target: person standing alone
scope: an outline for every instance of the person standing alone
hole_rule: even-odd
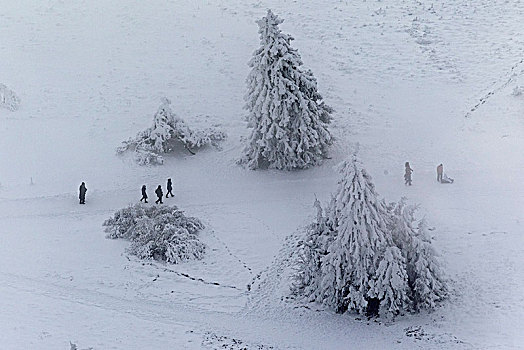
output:
[[[140,200],[140,201],[144,200],[145,203],[148,203],[147,198],[148,198],[146,190],[146,185],[143,185],[141,189],[142,197]]]
[[[163,204],[162,199],[163,195],[163,191],[162,190],[161,185],[158,185],[157,189],[155,190],[155,194],[156,194],[158,199],[154,202],[157,204]]]
[[[173,196],[174,198],[174,196],[172,192],[172,182],[170,178],[167,181],[167,191],[166,198],[168,198],[170,194],[172,198]]]
[[[85,197],[87,190],[86,186],[84,182],[82,182],[79,188],[79,196],[80,204],[85,204]]]
[[[441,164],[437,166],[437,182],[442,182],[443,172],[443,165],[441,162]]]
[[[406,162],[405,165],[405,176],[404,174],[405,181],[405,185],[407,185],[411,186],[412,184],[412,180],[411,175],[413,171],[414,170],[410,168],[410,166],[409,162]]]

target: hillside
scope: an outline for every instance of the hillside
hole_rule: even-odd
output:
[[[163,0],[145,1],[1,1],[0,6],[0,82],[16,93],[21,101],[18,111],[0,108],[0,338],[1,348],[68,349],[70,340],[82,349],[199,349],[203,348],[256,349],[516,349],[523,348],[524,280],[524,96],[512,93],[524,85],[524,3],[519,0],[446,1],[337,1],[320,5],[318,1]],[[286,238],[313,220],[315,196],[326,202],[339,179],[334,167],[351,153],[358,141],[362,160],[375,181],[378,192],[390,202],[406,195],[410,203],[421,203],[454,290],[449,301],[434,312],[400,317],[394,322],[376,322],[324,310],[300,308],[280,300],[285,293]],[[330,158],[320,167],[298,172],[248,171],[235,164],[242,151],[241,138],[248,135],[243,107],[248,61],[259,44],[255,20],[263,16],[269,7],[285,20],[281,28],[292,35],[306,67],[312,68],[327,103],[335,109],[332,131],[336,139]],[[139,261],[125,254],[126,241],[107,240],[101,223],[117,210],[140,199],[140,187],[146,183],[150,192],[169,177],[173,178],[175,198],[166,200],[205,222],[202,239],[210,248],[204,260],[170,266]],[[149,126],[162,97],[170,98],[174,112],[195,126],[217,125],[229,135],[221,150],[206,150],[194,156],[186,152],[167,159],[164,166],[140,167],[127,157],[117,157],[115,149],[124,140]],[[437,183],[435,169],[440,162],[456,182],[448,186]],[[403,186],[403,165],[408,160],[413,168],[413,187]],[[77,189],[83,180],[88,186],[86,206],[78,206]]]

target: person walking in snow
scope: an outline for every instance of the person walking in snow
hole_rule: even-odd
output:
[[[158,185],[157,189],[155,190],[155,194],[156,194],[158,198],[157,201],[154,202],[157,204],[163,204],[162,199],[163,195],[163,191],[162,190],[161,185]]]
[[[142,197],[140,200],[140,201],[144,200],[145,203],[148,203],[147,198],[148,198],[146,190],[146,185],[143,185],[141,189]]]
[[[410,168],[410,166],[409,162],[406,162],[405,165],[405,174],[404,176],[405,180],[405,184],[411,186],[412,184],[412,180],[411,175],[413,171],[414,170]]]
[[[167,181],[167,191],[166,198],[168,198],[170,194],[172,198],[173,196],[174,198],[174,196],[172,192],[172,182],[170,178]]]
[[[84,182],[82,182],[79,188],[79,196],[80,204],[85,204],[85,197],[87,190],[86,186]]]
[[[437,182],[442,182],[443,170],[443,165],[442,163],[437,166]]]

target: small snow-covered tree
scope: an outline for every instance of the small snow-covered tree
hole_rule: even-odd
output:
[[[327,155],[327,148],[333,141],[327,126],[331,119],[332,108],[326,105],[317,89],[317,81],[310,70],[304,71],[300,68],[303,64],[297,50],[290,46],[292,37],[281,32],[279,25],[284,21],[268,10],[267,15],[258,21],[261,46],[255,53],[249,64],[252,69],[247,78],[248,91],[245,97],[246,103],[248,125],[253,128],[242,157],[238,162],[252,169],[269,168],[288,170],[307,168],[319,164]]]
[[[292,276],[292,292],[297,295],[304,295],[311,297],[311,301],[315,300],[315,293],[319,288],[320,279],[317,277],[321,275],[322,259],[327,253],[327,248],[329,244],[335,236],[335,232],[332,228],[331,221],[330,223],[320,202],[317,198],[313,204],[317,211],[316,221],[307,227],[305,237],[298,243],[297,266],[295,266],[295,272]]]
[[[194,155],[194,150],[209,145],[218,146],[218,142],[224,140],[227,135],[223,132],[213,128],[209,128],[202,130],[193,130],[182,119],[175,115],[170,106],[172,102],[164,97],[160,106],[153,119],[153,126],[137,134],[135,138],[131,138],[123,143],[121,147],[117,148],[117,153],[121,154],[132,149],[135,153],[135,159],[137,163],[141,165],[158,164],[163,164],[164,160],[161,154],[166,154],[174,152],[177,146],[182,146]]]
[[[435,249],[431,243],[427,229],[427,224],[425,220],[421,220],[418,225],[415,236],[412,242],[413,258],[408,264],[408,268],[412,269],[414,275],[413,294],[414,305],[418,309],[423,308],[430,309],[435,307],[437,303],[443,300],[447,295],[447,287],[443,275],[440,263],[437,259]]]
[[[175,206],[147,206],[139,204],[118,210],[114,215],[102,224],[106,227],[107,237],[112,239],[123,238],[132,242],[128,249],[129,253],[143,259],[151,259],[160,260],[175,264],[193,259],[201,259],[205,252],[205,246],[198,238],[197,233],[204,227],[199,219],[192,217],[187,217]]]
[[[380,308],[383,313],[396,314],[405,309],[409,299],[409,293],[405,260],[387,230],[387,219],[389,214],[384,202],[379,199],[371,178],[354,155],[352,159],[341,164],[340,171],[342,176],[337,191],[326,210],[325,229],[321,232],[313,232],[319,237],[325,235],[331,238],[320,240],[325,243],[325,248],[318,244],[312,247],[317,252],[310,253],[311,257],[320,255],[320,268],[314,272],[318,275],[311,278],[310,286],[302,288],[306,294],[310,293],[310,298],[334,308],[338,312],[353,310],[359,313],[378,312],[369,308]],[[310,261],[300,267],[298,271],[310,270],[312,262]],[[318,242],[318,238],[312,240]]]
[[[14,111],[18,109],[20,104],[20,98],[10,89],[5,85],[0,83],[0,106],[9,110]]]
[[[401,310],[405,310],[409,308],[409,289],[407,283],[407,276],[405,260],[399,248],[394,246],[387,246],[376,272],[376,281],[374,284],[374,290],[372,291],[373,299],[376,300],[376,307],[381,306],[387,314],[397,315]],[[368,305],[367,309],[368,313],[372,314],[376,311]]]
[[[436,252],[432,244],[428,233],[426,220],[423,219],[417,222],[415,216],[416,206],[406,204],[405,198],[403,198],[391,208],[391,230],[395,241],[397,245],[402,251],[406,260],[408,277],[408,281],[412,295],[413,309],[418,310],[423,308],[430,309],[435,307],[437,303],[445,298],[447,294],[447,288]]]

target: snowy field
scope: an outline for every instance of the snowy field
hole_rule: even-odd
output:
[[[0,84],[20,97],[19,108],[0,108],[0,349],[69,349],[71,341],[81,349],[486,349],[523,349],[524,341],[524,91],[524,43],[524,2],[520,0],[367,1],[115,0],[110,1],[0,0]],[[435,245],[440,252],[453,290],[450,299],[434,312],[400,316],[392,323],[301,307],[281,300],[285,260],[273,260],[286,251],[284,239],[314,220],[314,196],[326,202],[339,179],[334,166],[351,154],[358,141],[360,154],[381,195],[392,202],[405,195],[411,203],[419,203],[431,226]],[[243,98],[249,58],[259,45],[256,22],[269,7],[285,20],[280,28],[297,39],[292,43],[318,80],[320,92],[334,109],[332,158],[317,168],[299,172],[249,171],[234,164],[242,152],[241,137],[247,136]],[[101,223],[117,210],[140,199],[140,185],[147,184],[150,192],[169,177],[173,179],[175,197],[166,201],[201,219],[206,225],[201,237],[209,248],[204,260],[175,265],[139,261],[125,253],[127,241],[107,240]],[[122,141],[149,126],[163,96],[172,100],[172,110],[192,124],[220,126],[230,135],[220,151],[210,149],[191,157],[189,153],[168,158],[162,167],[140,167],[127,157],[116,157],[115,150]],[[435,169],[440,162],[456,183],[448,185],[437,184]],[[408,160],[414,170],[412,187],[403,186],[403,165]],[[77,188],[85,180],[88,189],[86,206],[78,206]]]

